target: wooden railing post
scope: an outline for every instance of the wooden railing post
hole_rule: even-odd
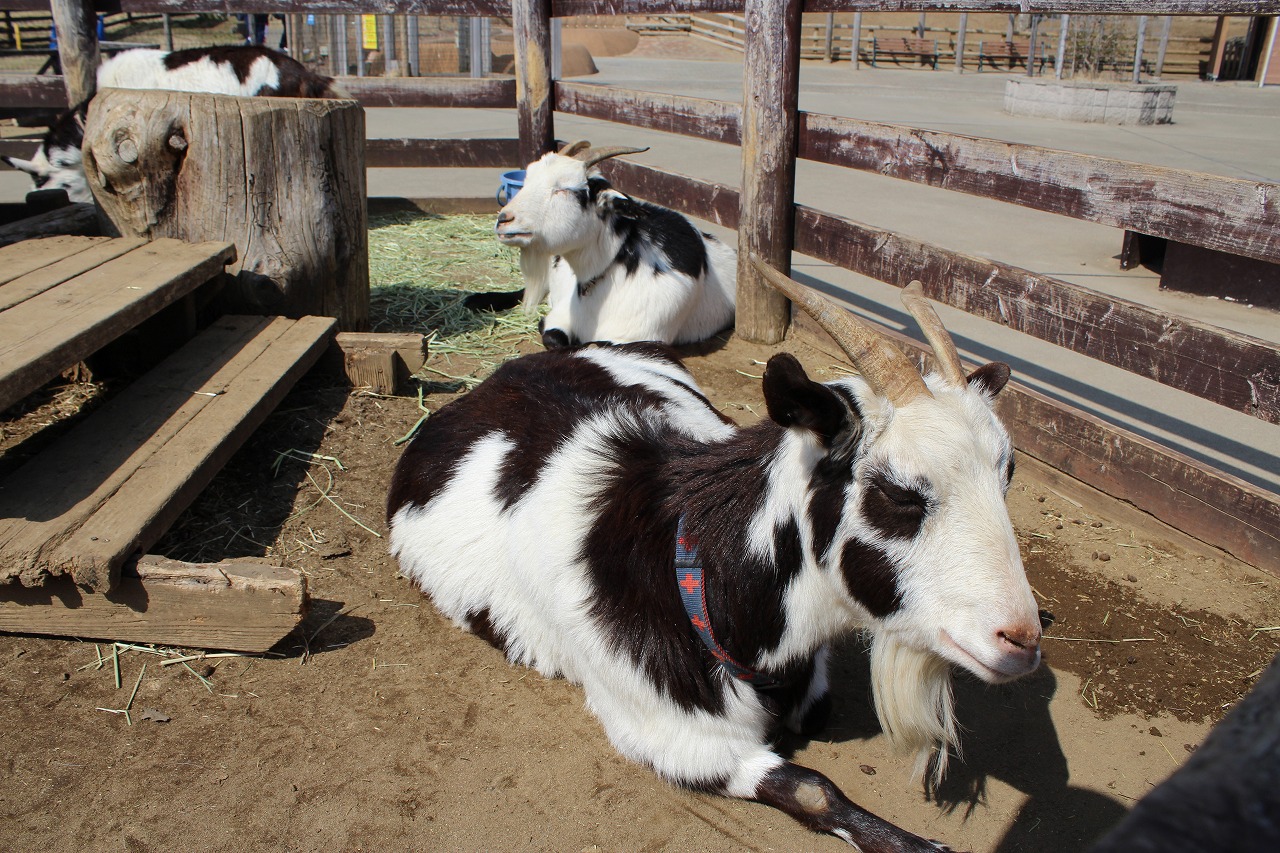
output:
[[[737,286],[736,331],[746,340],[774,344],[784,338],[790,317],[788,301],[766,284],[747,260],[750,251],[784,273],[789,273],[793,233],[793,205],[798,134],[798,85],[800,46],[799,41],[802,0],[747,0],[741,150],[743,172],[738,243],[739,259]]]
[[[93,0],[52,0],[51,6],[53,21],[57,30],[59,56],[69,104],[74,106],[93,96],[96,90],[96,75],[99,62],[99,48],[97,36],[96,17]]]
[[[522,166],[535,160],[554,148],[553,111],[551,60],[551,0],[512,0],[512,17],[515,54],[517,113]]]

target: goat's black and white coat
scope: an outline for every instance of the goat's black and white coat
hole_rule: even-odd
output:
[[[289,56],[258,46],[218,46],[169,52],[152,49],[139,49],[122,52],[104,61],[97,72],[97,88],[157,89],[243,96],[266,96],[308,98],[330,98],[345,97],[329,77],[316,74]],[[31,160],[3,156],[8,165],[31,175],[38,189],[65,189],[71,202],[93,202],[93,197],[85,177],[81,149],[89,101],[61,115],[46,134]]]
[[[932,851],[939,848],[854,806],[825,776],[782,759],[769,745],[781,724],[803,732],[819,722],[826,705],[828,647],[850,631],[870,630],[877,711],[889,736],[923,756],[953,744],[949,663],[996,683],[1036,668],[1040,625],[1003,500],[1014,460],[1009,439],[992,411],[992,398],[1009,376],[1004,365],[989,365],[958,384],[930,374],[917,397],[898,406],[859,377],[817,384],[788,353],[770,359],[762,383],[770,417],[749,428],[737,428],[712,407],[678,359],[663,346],[646,343],[557,349],[507,362],[477,389],[431,416],[398,463],[389,494],[390,545],[405,574],[453,621],[504,649],[509,660],[583,684],[587,702],[619,752],[678,784],[771,803],[816,830],[832,832],[868,851]],[[707,611],[717,639],[735,660],[777,682],[765,690],[730,677],[699,639],[681,602],[673,562],[679,520],[700,545]]]
[[[672,210],[631,198],[611,187],[594,165],[605,158],[644,149],[592,149],[578,142],[529,165],[523,187],[500,213],[495,230],[500,242],[521,248],[525,309],[532,314],[546,297],[549,307],[543,323],[543,342],[549,347],[596,341],[629,342],[649,340],[678,344],[704,340],[732,324],[736,297],[737,252]]]

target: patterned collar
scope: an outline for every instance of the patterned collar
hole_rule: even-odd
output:
[[[578,298],[585,298],[605,276],[613,266],[612,263],[594,277],[585,282],[578,281],[577,286]]]
[[[778,686],[777,680],[736,662],[716,640],[712,630],[706,605],[703,572],[698,552],[698,540],[686,532],[685,519],[682,514],[678,523],[675,554],[675,571],[682,602],[691,623],[705,646],[729,675],[759,688],[766,688]]]

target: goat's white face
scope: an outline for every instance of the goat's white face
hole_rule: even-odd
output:
[[[877,627],[905,645],[936,654],[990,682],[1002,682],[1027,674],[1039,665],[1039,612],[1026,577],[1004,499],[1013,469],[1013,448],[1005,430],[993,413],[990,399],[980,380],[958,388],[933,375],[926,380],[932,395],[922,395],[894,409],[855,379],[840,383],[855,393],[864,416],[863,451],[858,458],[837,544],[849,537],[861,543],[844,560],[862,565],[845,565],[846,581],[856,601],[871,612]]]
[[[594,168],[589,168],[581,161],[555,153],[549,153],[528,167],[523,187],[500,212],[495,229],[498,240],[504,244],[551,255],[568,253],[582,247],[593,239],[601,227],[600,210],[616,200],[627,197],[609,188],[594,193],[588,181],[599,174]]]
[[[33,178],[37,189],[65,189],[71,202],[93,202],[93,197],[88,186],[82,167],[82,154],[79,148],[55,146],[48,148],[41,146],[31,160],[8,157],[3,158],[11,167],[27,173]]]

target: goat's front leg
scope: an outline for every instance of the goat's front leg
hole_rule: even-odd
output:
[[[785,812],[812,830],[834,834],[866,853],[936,853],[952,849],[944,845],[919,837],[880,818],[850,801],[830,780],[818,772],[790,762],[783,762],[766,773],[757,785],[751,798]]]

